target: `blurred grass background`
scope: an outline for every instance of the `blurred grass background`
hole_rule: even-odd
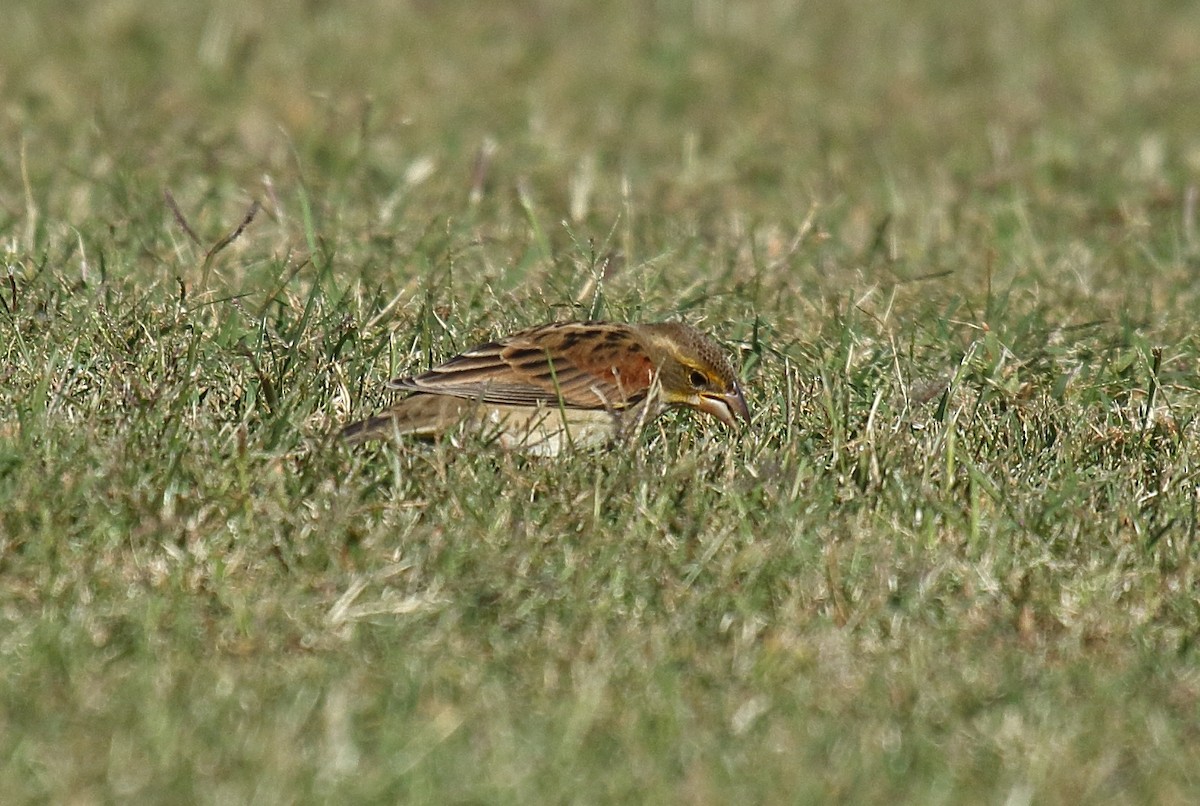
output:
[[[1191,3],[1031,2],[823,4],[778,2],[238,3],[48,2],[11,8],[0,32],[0,345],[0,787],[6,802],[920,802],[1191,802],[1200,790],[1197,648],[1197,177],[1200,172],[1200,8]],[[682,316],[720,337],[742,365],[756,426],[740,436],[682,413],[665,416],[633,453],[595,452],[543,462],[472,447],[344,449],[330,437],[340,424],[386,403],[383,382],[518,326],[592,315],[636,321]],[[236,241],[213,251],[257,203],[262,206]]]

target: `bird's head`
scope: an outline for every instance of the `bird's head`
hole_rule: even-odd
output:
[[[750,423],[750,413],[733,367],[719,346],[702,332],[682,323],[669,322],[639,326],[655,354],[662,399],[664,404],[686,406],[712,415],[728,426],[734,427],[738,418]]]

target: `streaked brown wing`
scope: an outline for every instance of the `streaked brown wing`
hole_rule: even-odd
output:
[[[421,375],[392,380],[391,388],[475,399],[486,402],[513,405],[551,404],[584,409],[606,408],[622,409],[645,398],[654,380],[655,364],[629,327],[605,323],[563,323],[540,326],[472,349]]]

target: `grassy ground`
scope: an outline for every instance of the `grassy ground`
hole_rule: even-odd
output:
[[[13,9],[0,32],[0,545],[0,786],[5,802],[201,802],[1187,802],[1200,794],[1200,546],[1197,541],[1200,104],[1200,7],[1190,3],[1028,2],[845,4],[754,2],[560,3],[84,3],[50,0]],[[639,321],[681,316],[719,336],[740,359],[756,424],[742,435],[683,414],[666,416],[635,449],[535,461],[486,449],[342,448],[330,434],[387,401],[381,382],[517,326],[590,314]],[[256,202],[262,205],[236,241],[220,246]]]

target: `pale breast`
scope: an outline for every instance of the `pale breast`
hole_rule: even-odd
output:
[[[482,405],[478,413],[476,422],[485,436],[494,437],[503,449],[521,451],[531,455],[553,457],[569,449],[585,449],[602,445],[611,440],[617,432],[618,419],[612,414],[603,410],[564,409],[550,406],[526,407]]]

